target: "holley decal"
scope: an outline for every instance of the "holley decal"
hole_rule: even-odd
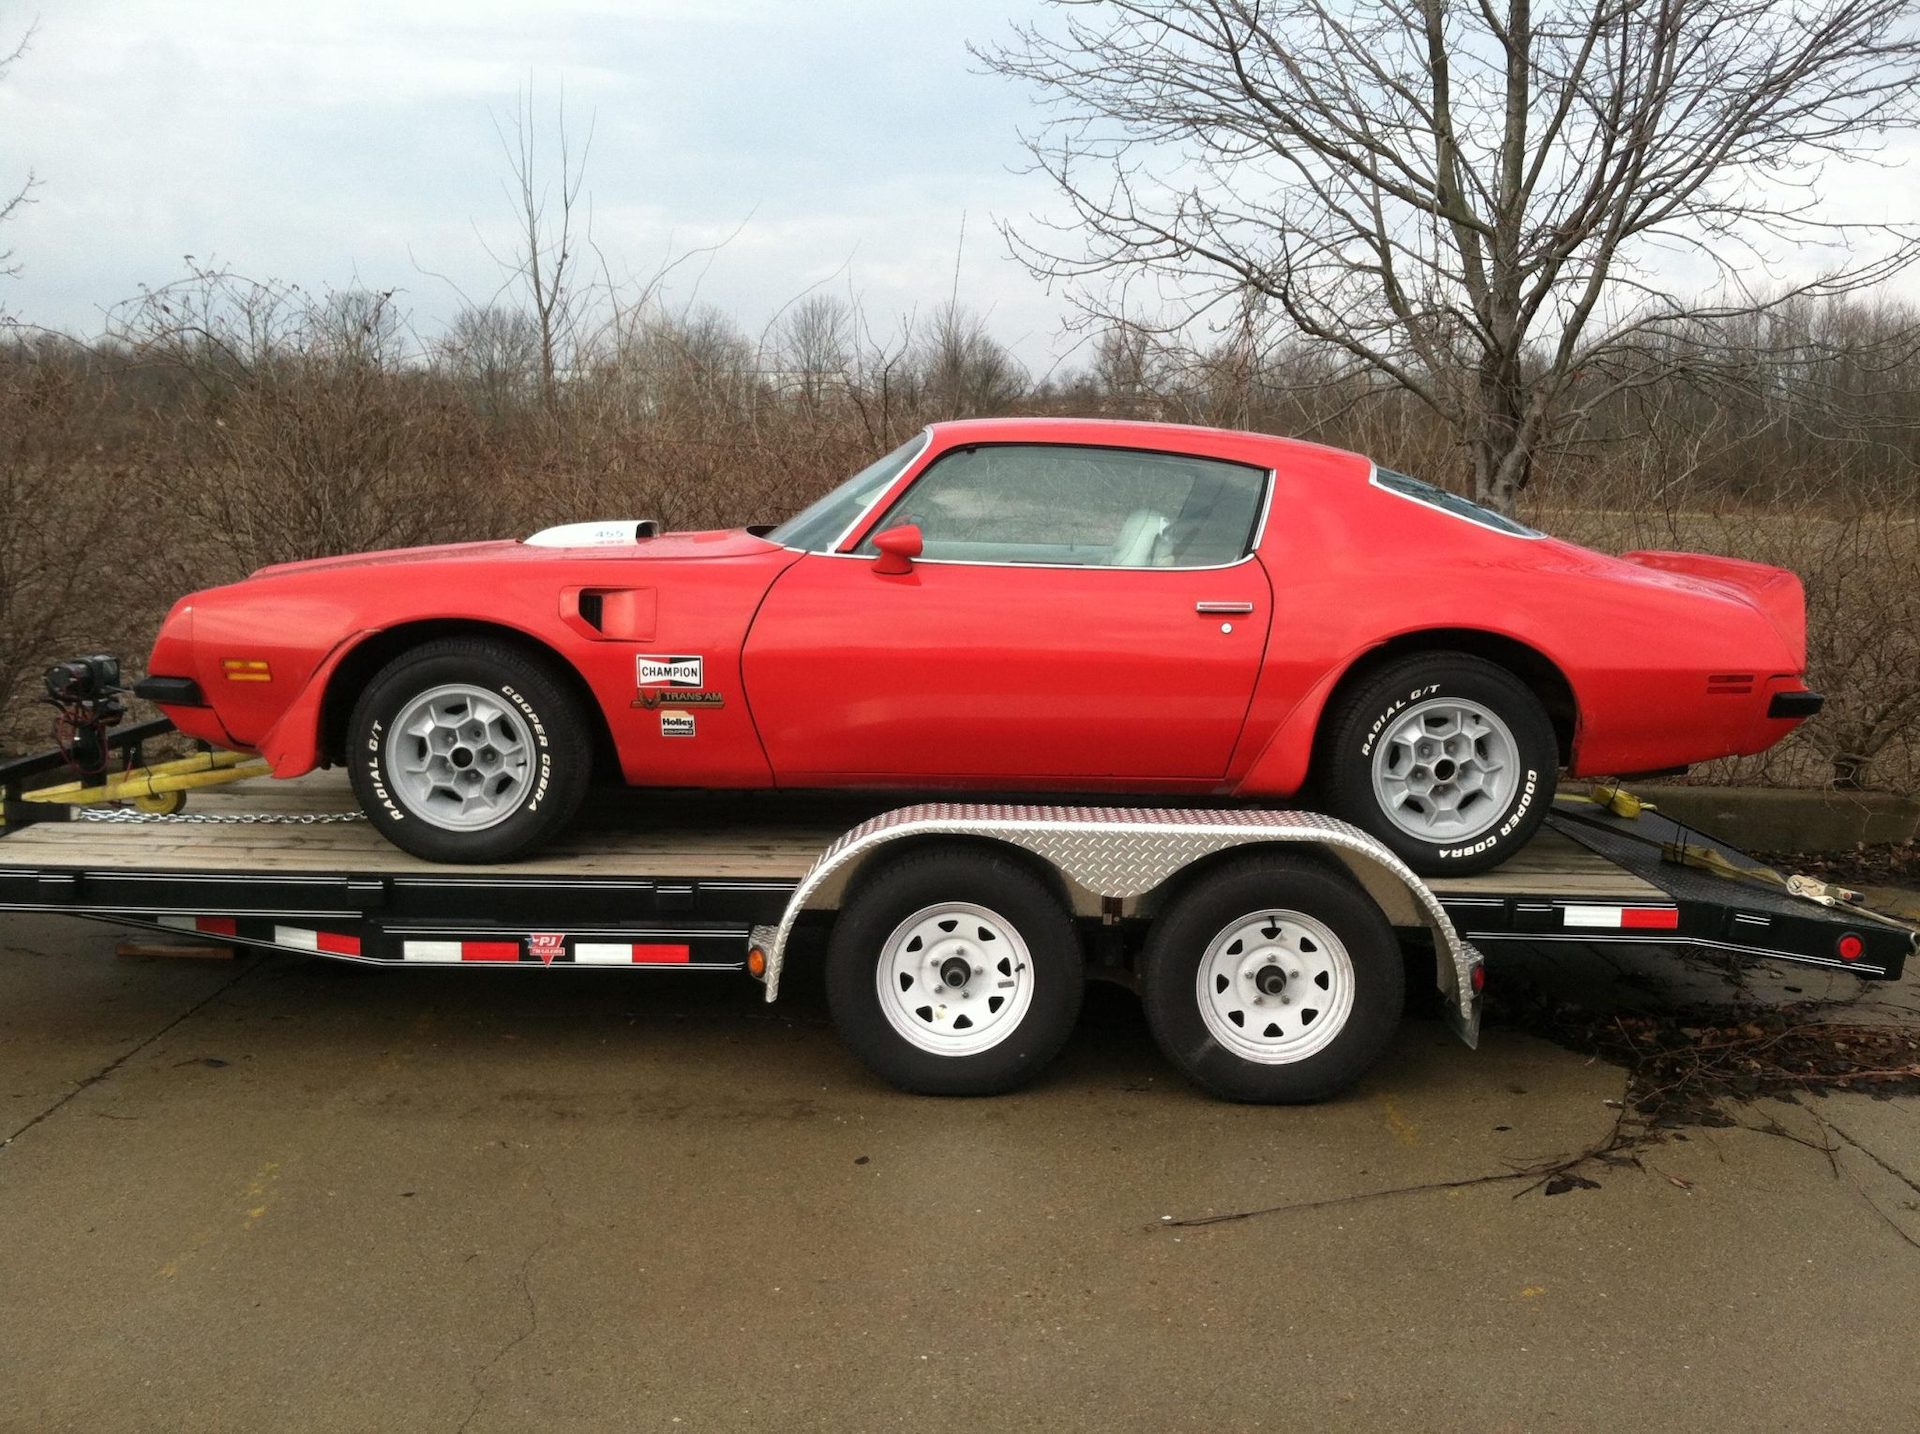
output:
[[[641,687],[699,688],[703,686],[703,657],[698,655],[676,655],[668,656],[640,654],[636,656],[636,686]]]
[[[662,711],[660,715],[660,729],[663,737],[692,737],[696,735],[696,719],[692,713],[668,711]]]

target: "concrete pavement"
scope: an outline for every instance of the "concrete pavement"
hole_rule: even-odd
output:
[[[1693,1130],[1642,1153],[1644,1168],[1588,1168],[1600,1187],[1548,1197],[1515,1180],[1455,1186],[1603,1141],[1625,1085],[1621,1071],[1507,1030],[1469,1053],[1430,1018],[1412,1019],[1385,1067],[1347,1100],[1306,1110],[1231,1107],[1192,1093],[1163,1066],[1128,995],[1098,988],[1067,1057],[1031,1092],[973,1103],[906,1098],[878,1085],[838,1049],[811,981],[769,1010],[741,978],[593,972],[372,971],[280,957],[198,964],[115,960],[113,931],[58,918],[7,917],[1,943],[0,1185],[0,1429],[658,1429],[1809,1428],[1907,1430],[1920,1425],[1920,1103],[1848,1097],[1738,1109],[1752,1129]],[[1194,1227],[1181,1219],[1287,1206],[1249,1219]]]

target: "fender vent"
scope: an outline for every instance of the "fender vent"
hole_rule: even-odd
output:
[[[1755,676],[1751,674],[1708,675],[1706,688],[1708,695],[1737,695],[1748,694],[1753,691]]]

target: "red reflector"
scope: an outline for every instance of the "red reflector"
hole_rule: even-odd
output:
[[[1677,929],[1679,922],[1678,908],[1625,908],[1622,912],[1621,926],[1625,928],[1646,929]]]
[[[1470,979],[1472,990],[1477,994],[1484,991],[1486,983],[1486,974],[1484,965],[1476,965],[1472,970]]]
[[[468,941],[461,944],[461,960],[468,962],[518,962],[520,955],[521,947],[519,942],[484,942]]]
[[[635,943],[632,947],[631,961],[636,964],[685,964],[690,962],[690,948],[686,945]]]
[[[195,919],[196,930],[201,934],[234,936],[237,932],[237,920],[231,917],[211,917],[203,916]]]
[[[1836,952],[1843,961],[1854,961],[1864,954],[1864,940],[1856,933],[1846,933],[1836,941]]]
[[[321,952],[339,955],[359,956],[361,952],[361,943],[359,937],[322,931],[316,933],[316,949]]]

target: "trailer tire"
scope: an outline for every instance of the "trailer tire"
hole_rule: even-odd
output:
[[[1052,891],[1023,865],[986,850],[943,850],[902,857],[857,886],[835,921],[827,952],[827,990],[832,1019],[843,1041],[868,1068],[903,1091],[931,1095],[991,1095],[1014,1089],[1032,1079],[1062,1048],[1074,1027],[1084,991],[1083,954],[1071,915]]]
[[[1348,694],[1331,714],[1321,755],[1322,783],[1331,812],[1368,831],[1422,876],[1471,874],[1492,869],[1526,844],[1553,805],[1559,756],[1557,740],[1541,700],[1512,673],[1480,657],[1451,652],[1417,654],[1383,667]]]
[[[545,662],[511,643],[480,637],[452,637],[432,641],[396,657],[376,674],[356,702],[348,723],[347,766],[361,807],[380,834],[411,854],[436,862],[498,863],[524,856],[553,839],[572,819],[584,798],[591,772],[593,743],[578,704]]]
[[[1400,1022],[1406,975],[1396,936],[1380,908],[1351,880],[1329,868],[1293,857],[1262,854],[1239,858],[1198,878],[1154,921],[1143,953],[1142,996],[1150,1029],[1166,1056],[1197,1085],[1224,1099],[1256,1103],[1303,1103],[1322,1100],[1348,1089],[1378,1061]]]

